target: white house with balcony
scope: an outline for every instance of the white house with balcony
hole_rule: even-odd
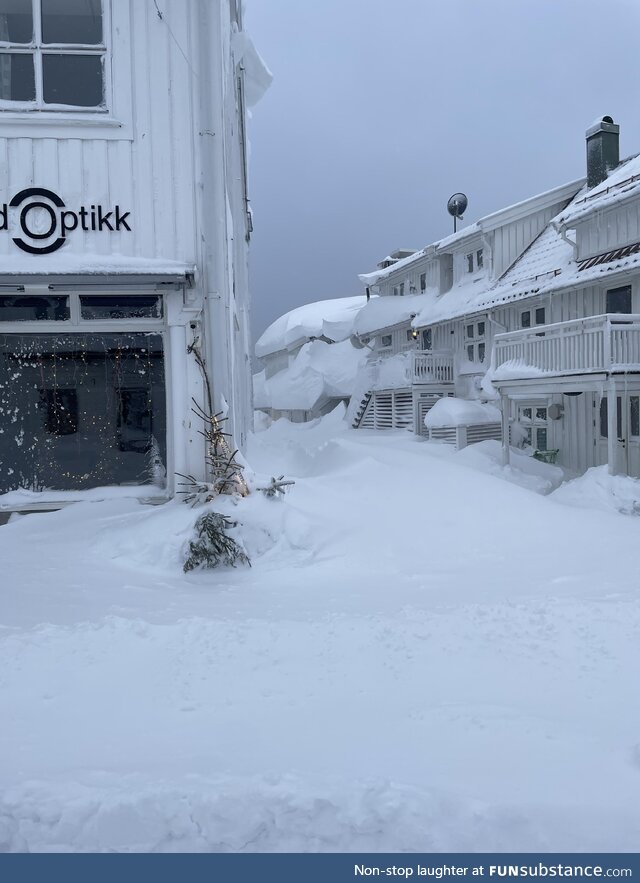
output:
[[[0,4],[0,448],[0,507],[10,509],[52,506],[107,488],[160,501],[174,494],[176,473],[207,477],[201,421],[192,413],[193,400],[207,413],[223,412],[234,444],[242,450],[252,415],[249,355],[247,252],[252,226],[248,200],[245,123],[247,106],[257,101],[271,79],[243,29],[240,0],[3,0]]]
[[[371,357],[359,380],[360,402],[351,411],[354,427],[406,427],[419,434],[459,441],[458,425],[444,426],[441,417],[425,417],[443,396],[490,404],[486,411],[494,420],[476,424],[467,440],[502,436],[506,460],[510,442],[528,446],[537,457],[550,459],[577,473],[608,462],[610,470],[640,476],[640,158],[619,163],[619,129],[608,116],[596,121],[587,132],[587,177],[502,210],[396,263],[360,277],[363,283],[382,297],[365,307],[355,321],[355,331],[373,347]],[[501,404],[501,427],[495,420],[495,403]]]

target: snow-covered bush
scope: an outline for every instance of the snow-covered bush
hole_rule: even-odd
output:
[[[250,560],[241,546],[227,533],[228,529],[237,526],[236,522],[217,512],[209,512],[200,516],[195,523],[196,538],[189,542],[187,555],[183,568],[185,573],[195,569],[209,569],[221,566],[234,566],[238,563],[250,566]]]

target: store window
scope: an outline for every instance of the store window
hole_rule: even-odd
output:
[[[105,106],[105,82],[106,52],[104,18],[101,0],[0,0],[0,109],[54,110],[81,109],[103,110]]]
[[[0,425],[10,423],[11,432],[0,432],[0,493],[22,488],[34,491],[50,490],[79,490],[110,485],[149,485],[164,486],[166,457],[166,398],[163,339],[161,334],[137,332],[96,333],[65,332],[53,334],[0,334]]]

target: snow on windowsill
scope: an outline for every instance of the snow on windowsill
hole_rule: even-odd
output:
[[[62,507],[75,502],[101,502],[106,500],[123,499],[131,498],[154,503],[167,501],[170,497],[165,490],[153,485],[133,485],[129,486],[108,486],[95,488],[82,491],[66,491],[46,490],[39,492],[24,489],[20,489],[0,495],[0,512],[53,508],[58,506]]]

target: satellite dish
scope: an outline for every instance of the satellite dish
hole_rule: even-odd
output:
[[[454,232],[457,230],[457,219],[462,217],[468,206],[468,197],[463,193],[454,193],[449,199],[447,205],[447,209],[450,215],[452,215],[454,219]]]

